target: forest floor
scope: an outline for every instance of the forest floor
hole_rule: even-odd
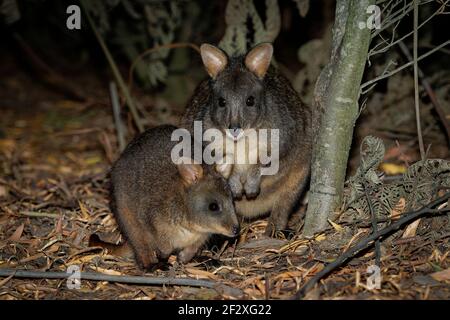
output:
[[[69,266],[76,265],[84,272],[95,272],[110,275],[145,275],[136,268],[133,260],[111,254],[101,247],[88,245],[92,233],[112,243],[121,237],[109,208],[108,170],[118,155],[114,124],[106,85],[84,79],[74,79],[75,83],[82,83],[90,102],[78,102],[67,100],[24,72],[3,69],[0,90],[0,269],[9,268],[25,270],[66,272]],[[234,289],[223,291],[209,288],[189,286],[154,286],[82,280],[80,289],[69,289],[65,279],[21,279],[13,277],[0,277],[0,299],[286,299],[296,292],[305,282],[359,239],[370,233],[370,228],[359,228],[356,235],[345,234],[338,228],[332,228],[312,239],[303,239],[297,233],[291,237],[265,238],[263,234],[267,221],[262,219],[244,223],[239,239],[225,243],[219,238],[190,263],[180,266],[172,256],[167,265],[144,274],[148,277],[205,279],[226,285]],[[381,289],[370,289],[367,285],[367,268],[374,263],[373,249],[366,250],[322,280],[318,286],[307,294],[307,299],[450,299],[450,252],[449,237],[450,223],[448,216],[438,221],[426,217],[414,236],[400,240],[403,230],[389,243],[382,243],[381,270]],[[416,145],[409,144],[388,161],[397,166],[403,166],[406,157],[410,160],[417,159]],[[305,209],[303,204],[290,220],[290,227],[296,231],[301,226]],[[435,144],[439,157],[449,157],[446,142]],[[166,122],[175,122],[181,109],[173,109]],[[355,154],[351,162],[353,169],[359,160]],[[370,125],[366,125],[364,134],[370,133]],[[392,138],[390,146],[397,146]]]

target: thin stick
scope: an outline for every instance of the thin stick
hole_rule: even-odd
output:
[[[426,206],[417,211],[415,211],[404,213],[400,219],[375,233],[373,233],[359,241],[359,242],[339,256],[336,260],[326,266],[306,283],[291,299],[301,299],[311,289],[312,289],[319,280],[331,272],[345,263],[349,259],[355,256],[360,251],[369,247],[373,242],[375,240],[398,230],[403,226],[410,223],[423,216],[430,213],[434,214],[448,212],[446,209],[432,209],[432,208],[445,202],[450,198],[450,192],[431,202]]]
[[[264,273],[265,285],[265,300],[270,300],[270,279],[268,275],[266,274],[268,273]]]
[[[397,44],[401,44],[405,39],[414,34],[414,30],[412,30],[412,31],[408,33],[400,38],[390,43],[383,48],[376,51],[373,51],[369,52],[369,56],[372,56],[381,53],[385,52],[390,48]],[[445,7],[450,0],[446,0],[435,12],[419,25],[418,24],[417,30],[419,30],[433,18],[437,15],[442,13],[445,8]]]
[[[69,131],[53,133],[52,136],[55,137],[63,136],[78,135],[86,134],[98,131],[100,131],[100,129],[98,128],[85,128],[83,129],[78,129]]]
[[[422,133],[420,117],[419,93],[418,78],[418,65],[417,61],[418,37],[418,0],[414,0],[414,26],[413,49],[414,74],[415,101],[416,122],[418,139],[420,152],[421,156],[421,160],[425,160],[425,151]]]
[[[110,90],[110,96],[113,112],[114,120],[118,139],[119,149],[121,153],[124,149],[126,144],[125,141],[125,136],[124,127],[120,117],[120,105],[118,97],[116,84],[112,81],[111,81],[109,86]]]
[[[56,214],[43,212],[27,211],[22,211],[21,210],[20,215],[22,215],[30,217],[44,217],[57,219],[58,218],[62,215],[58,214]]]
[[[381,29],[375,29],[374,34],[373,32],[372,38],[373,38],[391,26],[395,23],[397,23],[410,13],[410,11],[413,10],[414,6],[410,4],[403,0],[398,2],[394,5],[394,7],[402,3],[402,2],[406,4],[406,6],[404,5],[398,10],[391,14],[391,13],[386,17]],[[422,1],[419,5],[424,5],[428,3],[432,2],[435,0],[430,0],[428,1]]]
[[[92,272],[80,272],[80,280],[105,281],[110,282],[146,285],[168,285],[202,287],[214,289],[220,292],[226,291],[231,292],[238,293],[239,289],[235,288],[216,282],[209,280],[200,280],[188,278],[155,277],[135,276],[110,275]],[[0,268],[0,277],[7,277],[11,276],[18,278],[56,279],[67,279],[69,276],[74,277],[71,273],[62,272],[40,271],[17,270],[5,268]]]
[[[414,64],[414,61],[411,61],[394,70],[388,73],[379,76],[373,79],[362,84],[360,88],[362,89],[378,81],[389,77],[410,66]],[[446,46],[446,45],[450,44],[450,40],[448,40],[443,43],[417,58],[417,62],[420,61],[425,58]]]
[[[84,1],[86,0],[82,0],[81,3],[89,23],[107,59],[116,80],[124,96],[135,123],[140,133],[144,131],[143,125],[138,115],[138,113],[132,98],[124,81],[112,56],[109,50],[94,24],[90,15],[86,8]]]
[[[371,215],[373,233],[375,233],[378,231],[377,218],[375,211],[373,207],[372,201],[369,194],[367,186],[365,184],[363,185],[366,198],[369,208]],[[378,238],[375,242],[375,262],[376,266],[380,267],[381,254],[380,245],[380,241]]]
[[[448,143],[450,144],[450,124],[447,120],[445,112],[439,102],[435,94],[435,93],[422,70],[418,67],[417,69],[419,78],[420,78],[422,86],[424,87],[439,117],[439,118],[445,129],[447,136]],[[409,61],[413,61],[413,57],[412,57],[408,48],[403,41],[399,41],[399,46],[404,55],[406,56]]]

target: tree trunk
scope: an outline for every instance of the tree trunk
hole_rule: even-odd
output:
[[[329,64],[322,71],[316,84],[315,93],[315,110],[323,110],[319,129],[314,147],[309,201],[303,234],[309,237],[325,228],[329,217],[340,206],[350,147],[352,142],[353,130],[359,111],[358,102],[360,91],[360,86],[369,47],[371,31],[366,23],[368,19],[367,8],[375,3],[375,0],[337,0],[335,23],[333,27],[333,39],[331,56]]]

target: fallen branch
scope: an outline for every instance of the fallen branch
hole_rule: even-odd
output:
[[[219,293],[237,297],[243,296],[242,290],[209,280],[200,280],[188,278],[155,277],[136,276],[116,275],[109,275],[100,273],[88,272],[80,272],[80,280],[105,281],[109,282],[124,283],[144,285],[166,285],[187,286],[211,288],[219,292]],[[0,268],[0,276],[3,277],[27,278],[48,279],[66,279],[70,276],[74,276],[70,273],[62,272],[40,271],[17,270],[5,268],[4,269]]]
[[[57,219],[62,215],[58,214],[44,212],[30,211],[29,211],[22,211],[18,214],[30,217],[45,217],[50,218]]]
[[[348,260],[353,257],[359,252],[367,248],[372,245],[374,241],[384,236],[392,233],[398,230],[406,224],[408,224],[427,214],[433,214],[449,212],[450,208],[442,209],[434,209],[432,208],[439,205],[450,199],[450,191],[443,196],[433,201],[426,206],[417,211],[413,211],[404,213],[402,218],[386,227],[360,240],[359,242],[342,254],[334,261],[330,263],[308,281],[291,299],[300,299],[304,297],[307,292],[313,288],[318,281],[331,272],[342,265]]]

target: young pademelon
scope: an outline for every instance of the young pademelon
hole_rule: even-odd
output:
[[[114,165],[111,172],[111,207],[122,232],[131,246],[139,266],[143,269],[147,269],[173,253],[178,251],[178,261],[185,263],[192,259],[211,234],[219,234],[231,237],[237,236],[239,232],[239,225],[232,199],[232,195],[225,179],[208,166],[197,164],[175,164],[171,158],[171,151],[176,142],[171,141],[171,134],[177,127],[166,125],[147,130],[131,142]]]

